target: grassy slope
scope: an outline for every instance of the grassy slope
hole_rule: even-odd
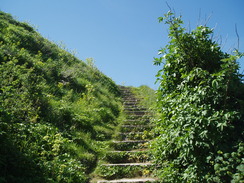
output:
[[[13,19],[11,15],[0,12],[0,128],[0,182],[87,182],[89,173],[93,170],[102,147],[106,145],[105,141],[110,138],[120,112],[120,94],[118,89],[114,82],[96,69],[92,64],[86,64],[58,46],[44,38],[31,27],[28,24],[19,22]]]
[[[138,87],[131,87],[132,92],[136,95],[136,97],[140,98],[141,100],[141,105],[145,107],[150,110],[155,111],[156,109],[156,92],[152,89],[149,87],[145,85],[142,85]]]

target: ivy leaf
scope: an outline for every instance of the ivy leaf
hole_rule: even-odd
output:
[[[165,19],[163,17],[159,17],[158,20],[160,22],[161,22]]]
[[[162,57],[158,58],[154,58],[154,65],[160,65],[162,62]]]
[[[219,88],[218,87],[218,81],[216,79],[212,81],[212,87],[215,89]]]

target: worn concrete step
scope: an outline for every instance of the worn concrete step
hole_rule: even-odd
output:
[[[129,88],[123,88],[120,90],[122,94],[126,94],[129,93],[130,95],[134,95],[131,91],[131,89]]]
[[[125,179],[109,180],[100,180],[96,182],[98,183],[147,183],[154,182],[154,183],[158,180],[154,178],[145,177],[143,178],[137,178]]]
[[[112,141],[110,144],[110,146],[116,150],[125,151],[136,149],[143,149],[148,147],[148,143],[151,141],[148,140],[126,140],[122,141]]]
[[[123,102],[124,109],[125,108],[136,108],[140,107],[140,108],[144,106],[140,105],[140,104],[139,100],[138,102]]]
[[[128,91],[123,91],[122,94],[122,98],[132,97],[136,96],[130,92],[132,91],[130,91],[126,90]]]
[[[107,162],[110,163],[137,163],[148,162],[152,159],[149,150],[135,150],[133,151],[108,151],[104,157],[103,156],[102,160]]]
[[[133,101],[139,101],[143,99],[135,97],[130,95],[129,95],[124,97],[123,96],[123,100],[124,102]]]
[[[129,143],[137,143],[135,144],[141,143],[145,143],[150,141],[148,140],[125,140],[123,141],[113,141],[111,142],[116,144]]]
[[[123,121],[123,124],[128,125],[147,125],[151,122],[150,121],[149,119],[127,119]]]
[[[139,106],[135,108],[124,108],[125,113],[127,111],[146,111],[148,110],[144,107],[141,107]]]
[[[147,131],[139,132],[135,132],[131,131],[133,132],[129,132],[119,133],[117,134],[113,137],[117,140],[143,140],[152,139],[152,135],[151,133]]]
[[[119,164],[105,164],[99,165],[97,170],[99,177],[103,177],[102,178],[111,180],[118,179],[126,178],[145,177],[150,177],[155,167],[154,166],[152,163],[121,163]]]
[[[130,114],[134,114],[131,112],[137,112],[138,110],[138,112],[151,113],[151,112],[147,110],[149,109],[147,109],[142,106],[124,106],[124,108],[123,112]]]
[[[136,128],[139,127],[146,127],[150,125],[122,125],[122,127]]]
[[[123,100],[123,104],[130,103],[136,103],[137,104],[141,101],[139,99],[133,98],[128,98]]]
[[[139,101],[127,101],[129,102],[124,102],[123,105],[125,107],[129,107],[127,108],[131,107],[135,107],[139,106],[138,103],[139,105]]]
[[[124,110],[125,114],[130,115],[136,115],[139,116],[137,115],[142,116],[148,114],[150,114],[150,112],[146,110]]]
[[[149,131],[155,126],[153,125],[144,125],[136,124],[134,125],[123,125],[120,127],[120,131],[121,133],[132,132],[140,132]]]
[[[126,119],[133,119],[135,120],[138,119],[136,120],[143,119],[141,120],[148,119],[152,118],[152,115],[148,114],[143,115],[139,114],[141,115],[128,115],[127,114]]]
[[[123,166],[121,167],[130,166],[151,166],[154,164],[150,162],[144,162],[142,163],[124,163],[110,164],[103,164],[100,166],[111,166],[109,167],[114,166]]]

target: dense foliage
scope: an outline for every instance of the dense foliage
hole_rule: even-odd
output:
[[[8,14],[0,12],[0,124],[0,182],[88,182],[88,175],[96,165],[96,160],[104,141],[111,137],[118,116],[120,111],[119,91],[114,82],[99,71],[94,66],[91,60],[85,63],[78,59],[70,53],[44,38],[31,27],[27,24],[16,21]]]
[[[162,182],[172,182],[176,183],[189,182],[199,183],[208,182],[240,182],[244,180],[244,153],[243,132],[244,110],[244,86],[242,81],[242,77],[238,72],[239,67],[236,60],[243,55],[236,50],[233,56],[222,51],[220,47],[211,37],[213,30],[205,26],[198,26],[196,30],[188,31],[182,27],[183,22],[181,18],[176,17],[173,13],[169,12],[158,19],[169,25],[169,44],[158,53],[163,55],[154,61],[155,65],[159,65],[164,62],[163,68],[159,71],[157,76],[160,83],[158,91],[158,105],[161,115],[160,119],[157,123],[156,131],[158,135],[152,146],[155,152],[154,156],[158,167],[157,173]]]

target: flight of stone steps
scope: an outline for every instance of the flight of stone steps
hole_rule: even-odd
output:
[[[94,182],[99,183],[128,183],[132,182],[136,183],[153,182],[157,182],[157,180],[152,177],[152,172],[155,167],[151,161],[150,152],[148,149],[149,142],[152,137],[150,131],[153,126],[149,124],[149,118],[150,114],[146,108],[141,107],[139,103],[140,99],[136,98],[130,90],[130,88],[121,86],[120,88],[123,95],[124,114],[126,114],[126,118],[124,122],[119,126],[119,131],[115,134],[114,139],[110,144],[110,149],[103,158],[103,163],[98,165],[99,179]]]

